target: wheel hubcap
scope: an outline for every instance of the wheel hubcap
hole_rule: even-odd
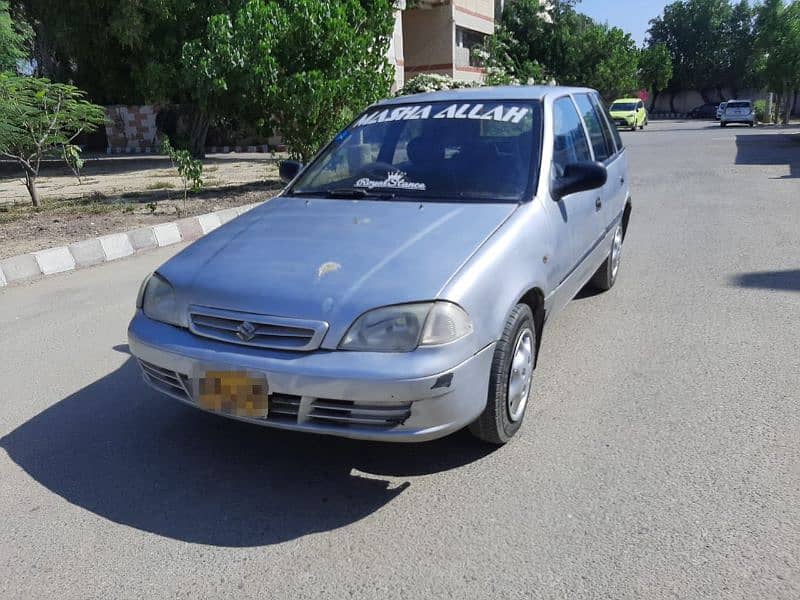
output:
[[[611,264],[612,278],[616,278],[621,259],[623,237],[622,226],[619,224],[615,232],[612,248],[611,257]]]
[[[518,422],[524,413],[530,391],[533,372],[533,358],[534,352],[532,331],[528,328],[521,331],[517,338],[510,370],[508,386],[508,409],[509,417],[512,422]]]

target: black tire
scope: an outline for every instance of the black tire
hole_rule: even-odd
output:
[[[536,339],[536,330],[532,313],[530,307],[524,304],[517,304],[509,316],[495,350],[491,368],[489,387],[486,407],[480,417],[469,426],[471,433],[476,437],[486,442],[498,445],[506,444],[520,428],[524,419],[524,411],[527,406],[527,400],[524,406],[523,411],[516,421],[512,421],[509,409],[508,392],[513,356],[518,341],[526,331],[530,333],[533,344],[533,365],[535,365]],[[531,393],[531,385],[528,389],[528,400]]]
[[[602,291],[608,291],[613,287],[618,277],[620,263],[615,271],[613,263],[614,259],[614,241],[612,241],[612,249],[605,260],[592,277],[589,284],[596,289]],[[618,234],[622,238],[622,223],[619,223],[615,232],[615,238]],[[622,242],[620,239],[620,245],[618,255],[618,261],[621,257],[621,248]]]
[[[637,127],[635,123],[635,121],[632,127],[631,126],[631,131],[634,132],[638,131],[637,130]]]
[[[727,123],[723,121],[723,122],[720,123],[721,127],[725,128],[727,125]]]

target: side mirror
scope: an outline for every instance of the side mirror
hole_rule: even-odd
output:
[[[290,160],[283,160],[279,165],[279,174],[282,181],[289,184],[298,174],[302,170],[303,166],[301,162]]]
[[[551,186],[551,193],[553,200],[558,201],[571,194],[596,189],[602,187],[606,182],[609,175],[605,166],[596,162],[586,161],[567,165],[562,176],[555,178]]]

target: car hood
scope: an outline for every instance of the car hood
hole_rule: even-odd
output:
[[[436,299],[441,289],[473,253],[517,208],[517,204],[478,204],[395,201],[380,201],[278,197],[257,207],[195,242],[157,270],[173,284],[179,305],[185,310],[192,304],[260,314],[326,321],[331,325],[323,347],[334,347],[352,321],[366,310],[387,305]]]

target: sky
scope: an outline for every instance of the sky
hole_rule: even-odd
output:
[[[670,2],[667,0],[583,0],[577,5],[578,10],[600,22],[607,22],[613,26],[617,26],[631,34],[639,46],[644,42],[650,19],[661,14],[664,7]]]

